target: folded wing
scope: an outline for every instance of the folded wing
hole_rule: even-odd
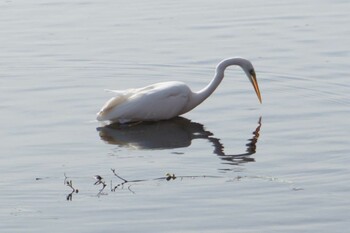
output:
[[[178,82],[168,82],[164,83],[160,83],[137,89],[131,89],[123,91],[112,91],[117,95],[109,100],[102,108],[97,115],[97,119],[101,121],[109,121],[122,123],[136,121],[152,121],[169,119],[180,114],[189,100],[191,91],[184,83]]]

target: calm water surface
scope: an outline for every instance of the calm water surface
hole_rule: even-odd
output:
[[[349,227],[350,205],[349,132],[350,94],[349,74],[350,42],[349,15],[350,5],[349,1],[224,1],[147,1],[84,1],[15,0],[0,2],[0,107],[1,111],[0,196],[0,227],[3,232],[207,232],[342,232]],[[125,127],[104,126],[94,121],[96,112],[111,95],[102,90],[138,87],[161,81],[177,80],[186,82],[194,90],[199,90],[209,82],[219,61],[232,55],[250,58],[256,68],[263,101],[260,105],[249,82],[239,68],[229,68],[221,85],[211,97],[192,112],[171,121]],[[65,182],[70,182],[80,192],[76,193]],[[176,179],[166,177],[166,173],[175,174]],[[104,178],[99,182],[94,178],[95,174]]]

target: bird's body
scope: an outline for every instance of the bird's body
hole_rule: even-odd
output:
[[[249,61],[241,58],[232,58],[222,61],[217,67],[215,77],[205,88],[198,92],[192,92],[190,88],[184,83],[175,81],[158,83],[141,88],[118,91],[111,90],[116,96],[107,101],[97,115],[97,120],[102,121],[107,121],[123,123],[141,121],[154,121],[170,119],[183,114],[193,109],[206,99],[216,88],[220,83],[224,76],[224,71],[228,65],[240,65],[251,81],[260,101],[261,101],[260,93],[255,76],[255,72],[253,67]]]
[[[153,121],[169,119],[182,114],[191,95],[191,90],[187,85],[181,82],[171,81],[173,82],[167,82],[159,83],[136,89],[130,89],[123,91],[111,91],[116,93],[116,97],[111,98],[103,107],[98,116],[98,120],[104,120],[117,121],[121,123],[140,121]]]

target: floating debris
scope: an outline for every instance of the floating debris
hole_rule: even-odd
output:
[[[167,173],[166,175],[166,179],[167,181],[171,180],[175,180],[176,178],[175,174],[173,174]]]

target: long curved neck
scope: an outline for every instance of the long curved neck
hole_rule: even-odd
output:
[[[225,70],[228,66],[235,65],[241,66],[244,61],[244,59],[240,58],[230,58],[222,61],[217,65],[216,70],[214,77],[211,81],[206,87],[201,90],[197,92],[193,92],[190,100],[185,109],[183,113],[185,113],[191,110],[200,104],[212,94],[216,89],[224,78],[224,74]]]

